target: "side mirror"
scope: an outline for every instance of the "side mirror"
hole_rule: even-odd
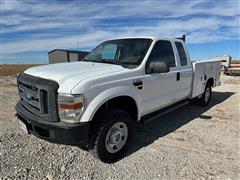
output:
[[[169,68],[167,64],[165,62],[161,61],[154,61],[150,62],[149,66],[148,70],[149,68],[149,73],[165,73],[169,72]]]

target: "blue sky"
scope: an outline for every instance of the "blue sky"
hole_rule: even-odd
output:
[[[222,55],[229,54],[235,59],[240,59],[240,37],[239,33],[240,9],[240,4],[239,0],[171,0],[150,0],[136,1],[132,0],[110,1],[84,0],[86,1],[74,0],[31,0],[0,0],[1,26],[1,64],[10,63],[47,63],[48,56],[47,52],[57,48],[85,50],[90,50],[103,40],[116,37],[139,36],[178,37],[183,34],[187,34],[187,43],[192,59],[196,60],[201,59],[207,59],[217,55]]]

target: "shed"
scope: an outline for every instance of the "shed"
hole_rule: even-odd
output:
[[[49,64],[65,62],[71,62],[80,61],[90,52],[84,51],[69,50],[59,49],[55,49],[49,52],[48,53]]]

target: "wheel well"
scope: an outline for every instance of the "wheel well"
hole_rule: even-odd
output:
[[[214,83],[214,79],[213,78],[209,78],[207,82],[207,84],[210,83],[213,88]]]
[[[98,114],[103,112],[109,109],[110,108],[118,108],[123,110],[129,113],[135,122],[136,121],[138,120],[138,109],[136,103],[134,99],[128,96],[120,96],[109,100],[102,105],[101,106],[97,111],[94,116],[94,117]]]

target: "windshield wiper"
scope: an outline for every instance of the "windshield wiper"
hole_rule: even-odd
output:
[[[102,62],[105,63],[111,64],[122,65],[118,62],[114,61],[108,61],[103,59]]]
[[[111,64],[122,65],[118,62],[114,61],[108,61],[103,59],[101,60],[83,60],[87,62],[92,62],[105,63]]]
[[[97,62],[101,63],[103,61],[91,60],[87,59],[83,59],[82,61],[87,62]]]
[[[92,62],[103,63],[111,64],[120,65],[122,66],[122,64],[118,62],[114,61],[108,61],[104,59],[100,60],[93,60],[83,59],[82,61],[88,62]]]

